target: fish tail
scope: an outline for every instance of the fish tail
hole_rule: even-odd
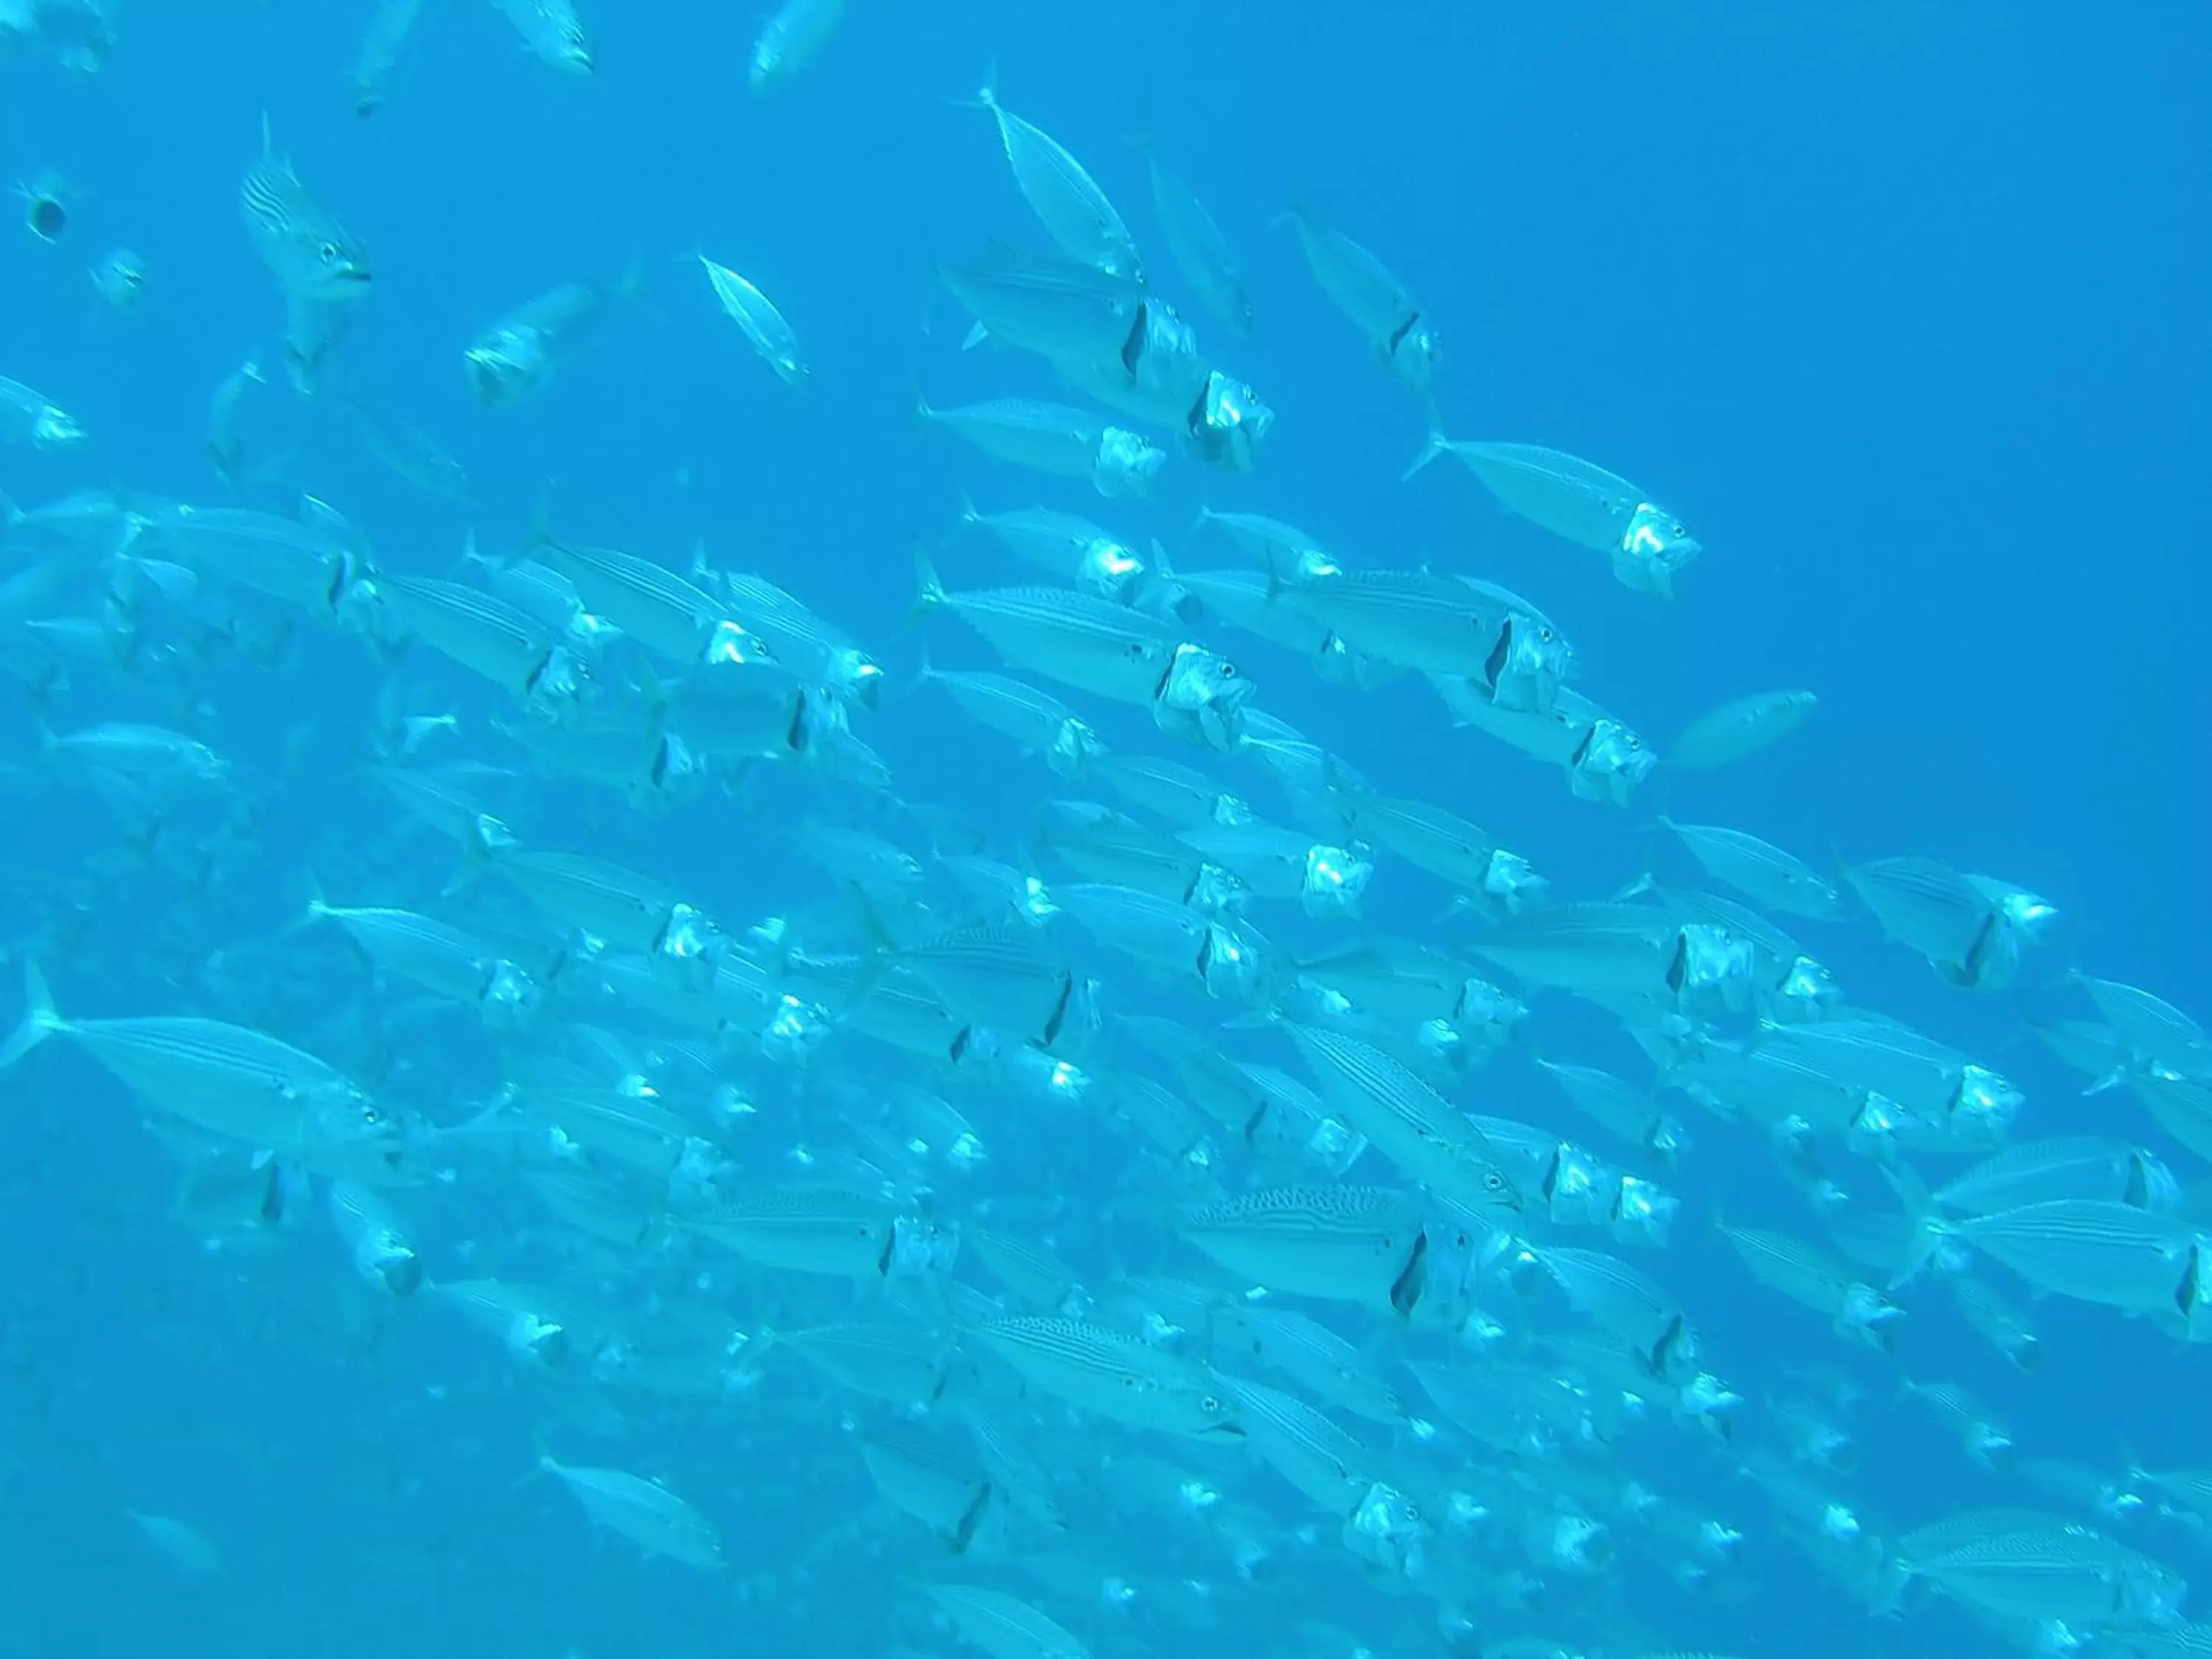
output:
[[[1421,449],[1401,475],[1401,483],[1408,481],[1434,461],[1452,452],[1455,441],[1448,437],[1440,426],[1432,421]]]
[[[334,912],[326,901],[319,880],[313,872],[309,870],[305,876],[306,896],[301,914],[287,929],[288,933],[297,932],[333,915]]]
[[[551,529],[550,514],[550,495],[542,490],[534,503],[531,526],[525,544],[526,551],[533,553],[542,548],[559,549],[560,545]]]
[[[0,1072],[9,1069],[54,1034],[66,1030],[66,1022],[58,1010],[40,966],[34,958],[26,957],[24,966],[26,1011],[21,1021],[0,1051]]]
[[[917,539],[915,549],[915,563],[916,580],[916,597],[907,615],[906,623],[910,626],[918,623],[930,612],[946,602],[947,594],[925,546]]]
[[[1947,1238],[1955,1236],[1955,1227],[1935,1211],[1933,1200],[1918,1176],[1909,1170],[1885,1168],[1882,1172],[1906,1210],[1913,1225],[1905,1256],[1885,1288],[1894,1291],[1918,1275]]]

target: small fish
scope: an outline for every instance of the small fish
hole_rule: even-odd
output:
[[[1058,141],[1004,107],[998,99],[994,76],[976,94],[972,103],[994,116],[1005,154],[1024,198],[1053,240],[1069,258],[1141,284],[1145,275],[1131,235],[1117,210],[1079,161]]]
[[[1711,769],[1738,763],[1778,743],[1802,726],[1817,707],[1818,698],[1810,690],[1791,690],[1755,694],[1729,702],[1690,721],[1664,753],[1668,765],[1675,769]]]
[[[150,1547],[183,1571],[201,1576],[218,1576],[225,1571],[220,1549],[201,1532],[183,1522],[168,1516],[127,1510],[125,1513]]]
[[[348,401],[347,411],[363,442],[373,455],[401,478],[428,494],[457,502],[469,501],[471,492],[468,474],[462,464],[425,434],[403,420],[374,411],[356,402]]]
[[[70,220],[70,204],[75,191],[58,174],[50,169],[40,171],[27,182],[18,182],[15,192],[23,204],[26,227],[35,238],[48,244],[56,243],[65,231]]]
[[[956,1584],[930,1584],[922,1588],[963,1638],[994,1659],[1092,1659],[1092,1650],[1059,1624],[1030,1605],[1003,1592],[981,1587]]]
[[[118,246],[103,254],[89,269],[90,282],[102,301],[117,311],[135,311],[143,301],[149,276],[143,258],[132,249]]]
[[[1042,756],[1057,776],[1080,780],[1106,750],[1095,731],[1067,706],[1046,693],[1008,678],[994,673],[939,670],[924,664],[921,683],[940,686],[974,720],[1010,738],[1026,751]]]
[[[1144,437],[1081,409],[1034,399],[1003,398],[955,409],[938,410],[921,401],[917,407],[922,418],[945,426],[980,450],[997,459],[1046,473],[1084,480],[1108,499],[1149,500],[1167,454]]]
[[[579,282],[553,289],[494,321],[464,351],[464,366],[477,402],[492,408],[509,408],[543,392],[617,301],[632,291],[629,282],[612,290]]]
[[[1367,340],[1372,350],[1397,378],[1418,392],[1427,394],[1442,357],[1442,343],[1422,307],[1372,252],[1340,233],[1316,222],[1301,210],[1291,209],[1279,216],[1295,228],[1310,270],[1327,296]]]
[[[586,31],[572,0],[492,0],[492,4],[506,16],[520,33],[526,47],[545,64],[567,75],[591,75],[595,65]]]
[[[1680,823],[1662,816],[1660,821],[1708,874],[1767,908],[1816,920],[1833,919],[1844,914],[1844,897],[1832,883],[1791,854],[1747,832],[1717,826]]]
[[[84,441],[87,434],[76,421],[45,395],[16,380],[0,377],[0,442],[27,444],[40,452],[69,449]]]
[[[1569,541],[1608,556],[1616,580],[1633,590],[1671,598],[1676,574],[1702,554],[1703,548],[1676,518],[1633,483],[1572,454],[1529,444],[1456,441],[1432,430],[1425,447],[1404,475],[1409,478],[1435,459],[1449,453],[1467,465],[1507,508]]]
[[[262,153],[246,173],[240,188],[240,204],[248,234],[255,250],[292,301],[326,304],[349,304],[364,296],[373,283],[373,270],[362,246],[301,180],[289,157],[276,149],[269,121],[264,117]]]
[[[1205,1440],[1236,1442],[1244,1438],[1232,1401],[1206,1371],[1116,1328],[1087,1320],[1050,1314],[992,1319],[974,1332],[984,1346],[1030,1384],[1085,1412],[1133,1426]]]
[[[736,322],[755,351],[786,383],[795,386],[805,385],[811,371],[801,359],[796,334],[777,307],[752,283],[732,270],[697,253],[696,257],[705,271],[716,300],[726,314]]]
[[[938,279],[969,312],[992,340],[1042,356],[1056,362],[1093,362],[1123,359],[1145,325],[1146,292],[1138,283],[1080,261],[996,245],[981,257],[938,270]]]
[[[374,1105],[362,1088],[334,1066],[258,1030],[197,1017],[149,1017],[76,1021],[59,1013],[37,963],[25,959],[27,1009],[22,1021],[0,1052],[0,1071],[5,1071],[57,1034],[74,1042],[151,1104],[211,1133],[291,1156],[310,1170],[335,1174],[389,1172],[405,1150],[401,1127]]]
[[[958,616],[1012,663],[1098,696],[1150,708],[1158,728],[1226,753],[1237,747],[1243,711],[1254,686],[1236,664],[1186,637],[1179,626],[1084,593],[1059,589],[1024,587],[952,592],[944,586],[925,550],[916,550],[917,617],[941,608]]]
[[[349,79],[356,116],[368,117],[383,105],[386,86],[413,31],[425,0],[376,0],[356,52]]]
[[[617,1469],[565,1465],[541,1453],[538,1467],[560,1479],[592,1520],[631,1540],[647,1554],[707,1571],[720,1571],[725,1565],[720,1533],[701,1512],[657,1483]]]
[[[1209,312],[1241,334],[1251,332],[1255,317],[1236,258],[1218,224],[1187,181],[1165,166],[1147,145],[1146,153],[1155,209],[1171,256],[1183,277]]]
[[[764,22],[751,47],[748,61],[748,83],[756,96],[798,75],[825,46],[844,15],[846,0],[787,0]]]

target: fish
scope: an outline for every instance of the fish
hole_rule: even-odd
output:
[[[1791,690],[1754,694],[1723,703],[1692,720],[1664,750],[1668,764],[1675,769],[1709,769],[1735,764],[1772,746],[1800,727],[1817,707],[1818,697],[1809,690]]]
[[[1167,459],[1165,452],[1140,434],[1073,406],[1027,398],[1002,398],[949,410],[934,409],[924,400],[916,405],[922,419],[945,426],[988,455],[1038,471],[1088,481],[1101,496],[1121,500],[1148,500],[1154,492],[1156,477]]]
[[[547,66],[568,75],[590,76],[595,66],[588,38],[572,0],[492,0],[492,4],[506,16],[531,52]]]
[[[349,78],[356,114],[363,118],[372,114],[384,104],[386,86],[410,39],[422,8],[423,0],[376,0],[356,52]]]
[[[160,1016],[100,1020],[74,1020],[59,1012],[39,963],[27,957],[24,966],[26,1009],[22,1020],[0,1049],[0,1072],[9,1071],[54,1036],[68,1038],[154,1107],[216,1135],[277,1152],[319,1174],[388,1174],[399,1169],[409,1152],[405,1127],[376,1106],[362,1086],[326,1062],[259,1030],[198,1017]]]
[[[720,1532],[705,1516],[662,1486],[638,1475],[612,1468],[567,1465],[541,1452],[538,1467],[561,1480],[592,1521],[629,1540],[646,1553],[700,1570],[720,1572],[726,1565]]]
[[[796,334],[778,307],[749,279],[701,253],[695,256],[705,272],[716,301],[726,316],[735,322],[757,355],[788,386],[804,386],[811,373],[802,359]]]
[[[846,0],[787,0],[764,21],[749,53],[747,67],[748,87],[755,95],[760,95],[800,73],[828,44],[843,18]]]
[[[1633,483],[1575,455],[1540,446],[1518,443],[1454,441],[1432,429],[1425,447],[1404,476],[1409,477],[1446,454],[1464,463],[1508,510],[1577,545],[1607,555],[1615,580],[1630,590],[1671,599],[1679,573],[1703,554],[1703,545],[1674,515]]]
[[[1279,216],[1296,231],[1309,267],[1322,290],[1367,341],[1372,351],[1396,377],[1419,393],[1428,394],[1443,354],[1440,337],[1424,308],[1374,254],[1341,233],[1316,221],[1303,210],[1292,208]]]
[[[1155,213],[1170,254],[1182,277],[1211,314],[1241,334],[1249,334],[1255,326],[1255,312],[1237,258],[1215,218],[1183,177],[1166,166],[1150,145],[1145,146]]]
[[[76,419],[44,394],[19,381],[0,376],[0,442],[23,444],[39,451],[50,452],[70,449],[86,441],[87,433]]]
[[[1000,143],[1022,195],[1049,236],[1068,258],[1141,284],[1145,273],[1133,239],[1119,212],[1076,158],[1048,133],[1010,111],[1000,100],[993,73],[974,96],[973,106],[988,112],[994,121]]]
[[[477,403],[493,409],[511,408],[541,394],[596,330],[610,311],[631,291],[635,282],[629,280],[612,289],[583,283],[569,283],[550,289],[497,318],[477,335],[463,351],[463,368]]]
[[[270,123],[264,116],[261,153],[244,174],[238,197],[250,242],[288,297],[296,303],[349,305],[361,301],[373,284],[375,273],[362,246],[300,179],[289,157],[276,147]]]

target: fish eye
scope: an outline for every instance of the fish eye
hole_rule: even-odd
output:
[[[1224,661],[1220,665],[1219,671],[1221,678],[1224,679],[1232,679],[1237,677],[1238,671],[1235,664]]]
[[[319,246],[319,253],[321,259],[325,264],[335,263],[339,258],[341,251],[334,242],[325,241]]]
[[[1502,1191],[1506,1184],[1501,1172],[1493,1170],[1487,1173],[1483,1179],[1486,1190],[1492,1192]]]

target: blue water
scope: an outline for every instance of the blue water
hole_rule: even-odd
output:
[[[139,0],[120,10],[119,46],[102,72],[74,76],[35,53],[0,59],[0,176],[55,168],[76,185],[72,224],[56,246],[0,226],[0,371],[46,391],[93,435],[70,455],[0,454],[0,489],[23,503],[83,486],[222,498],[202,449],[213,385],[251,349],[272,345],[282,308],[234,204],[264,114],[303,174],[372,250],[374,294],[361,306],[335,379],[363,402],[404,416],[452,448],[475,501],[446,504],[409,488],[364,452],[333,402],[296,402],[280,385],[250,407],[251,441],[343,509],[389,568],[446,574],[471,531],[487,549],[517,545],[542,497],[562,532],[681,565],[702,537],[711,558],[757,570],[817,603],[905,673],[915,536],[949,537],[963,487],[987,509],[1042,499],[1159,536],[1182,563],[1234,562],[1188,528],[1201,502],[1307,526],[1351,562],[1481,570],[1570,620],[1592,690],[1662,741],[1691,716],[1735,695],[1804,685],[1822,699],[1802,735],[1737,771],[1668,779],[1631,817],[1571,799],[1555,774],[1447,726],[1431,702],[1404,686],[1357,698],[1269,664],[1261,701],[1395,793],[1426,793],[1494,829],[1566,891],[1601,895],[1672,853],[1648,808],[1743,825],[1823,864],[1924,852],[2048,895],[2065,913],[2057,956],[2210,1014],[2201,555],[2212,447],[2212,21],[2185,6],[878,4],[861,0],[820,61],[772,98],[744,90],[744,8],[599,2],[587,11],[598,71],[566,79],[526,58],[492,6],[435,3],[368,120],[344,86],[364,7]],[[689,1656],[778,1651],[828,1585],[874,1586],[817,1625],[824,1652],[886,1652],[900,1575],[927,1554],[828,1541],[869,1499],[831,1425],[810,1441],[786,1402],[638,1413],[609,1440],[624,1467],[663,1471],[726,1527],[736,1586],[644,1565],[594,1539],[551,1483],[530,1481],[534,1430],[557,1445],[581,1431],[456,1321],[407,1320],[374,1303],[326,1239],[246,1265],[206,1255],[166,1215],[172,1167],[107,1079],[74,1057],[49,1056],[0,1085],[0,1653]],[[1144,134],[1202,191],[1238,251],[1261,317],[1249,341],[1200,323],[1220,359],[1260,387],[1280,416],[1261,465],[1245,478],[1176,463],[1154,506],[1130,514],[993,466],[912,414],[1010,392],[1053,395],[1049,377],[1006,355],[956,349],[967,319],[932,287],[931,266],[998,237],[1036,240],[987,117],[956,106],[994,62],[1006,102],[1068,143],[1152,239]],[[149,969],[268,939],[295,911],[311,864],[394,862],[382,799],[351,780],[383,668],[324,635],[277,679],[222,661],[197,686],[245,788],[263,793],[265,882],[198,896],[156,878],[96,881],[82,872],[118,835],[100,804],[43,767],[32,714],[0,709],[0,758],[29,769],[0,799],[12,931],[64,887],[83,926],[55,976],[65,1008],[153,1012],[185,998]],[[1443,330],[1438,397],[1452,435],[1551,444],[1660,481],[1710,550],[1671,605],[1613,586],[1600,563],[1498,512],[1463,471],[1440,465],[1401,485],[1424,422],[1328,304],[1274,221],[1294,201],[1380,252]],[[1932,1311],[1907,1358],[1915,1376],[1956,1376],[2010,1422],[2026,1451],[2113,1466],[2212,1464],[2200,1356],[2141,1326],[2075,1307],[2041,1311],[2045,1370],[2032,1384]],[[1796,1364],[1856,1367],[1879,1425],[1853,1489],[1868,1513],[1909,1525],[1957,1508],[2034,1500],[1978,1474],[1917,1414],[1885,1416],[1888,1370],[1842,1355],[1812,1317],[1755,1296],[1725,1250],[1686,1224],[1668,1277],[1741,1386]],[[1611,1651],[1707,1647],[1756,1655],[1899,1651],[1918,1638],[1988,1640],[1942,1611],[1876,1626],[1774,1537],[1725,1460],[1691,1447],[1671,1458],[1677,1496],[1705,1495],[1751,1533],[1756,1569],[1705,1601],[1645,1585]],[[2028,1091],[2036,1133],[2153,1133],[2118,1095],[2084,1101],[2024,1034],[2014,999],[1970,999],[1863,928],[1823,931],[1821,951],[1858,999],[2001,1063]],[[719,799],[643,825],[580,791],[553,791],[568,845],[627,857],[738,918],[770,914],[793,877],[783,855],[750,851],[748,818]],[[493,317],[545,289],[642,264],[646,283],[544,397],[514,411],[471,398],[460,349]],[[889,709],[870,732],[911,799],[950,805],[1012,838],[1048,784],[919,701]],[[735,264],[779,298],[814,365],[795,393],[754,361],[714,309],[691,255]],[[1694,1209],[1810,1231],[1802,1206],[1748,1139],[1704,1127]],[[125,1510],[178,1515],[221,1540],[228,1571],[193,1578],[158,1559]],[[85,267],[110,245],[144,258],[148,297],[134,314],[101,310]],[[56,719],[166,719],[125,680],[70,696]],[[979,542],[941,553],[949,574],[1002,580]],[[1188,1636],[1187,1651],[1277,1649],[1245,1630]],[[1581,1058],[1629,1067],[1626,1041],[1591,1026]],[[343,1002],[362,988],[341,969],[301,993]],[[416,1080],[483,1055],[405,1057]],[[2203,1565],[2170,1529],[2155,1551],[2185,1570]],[[1802,1638],[1802,1608],[1819,1607],[1826,1646]]]

